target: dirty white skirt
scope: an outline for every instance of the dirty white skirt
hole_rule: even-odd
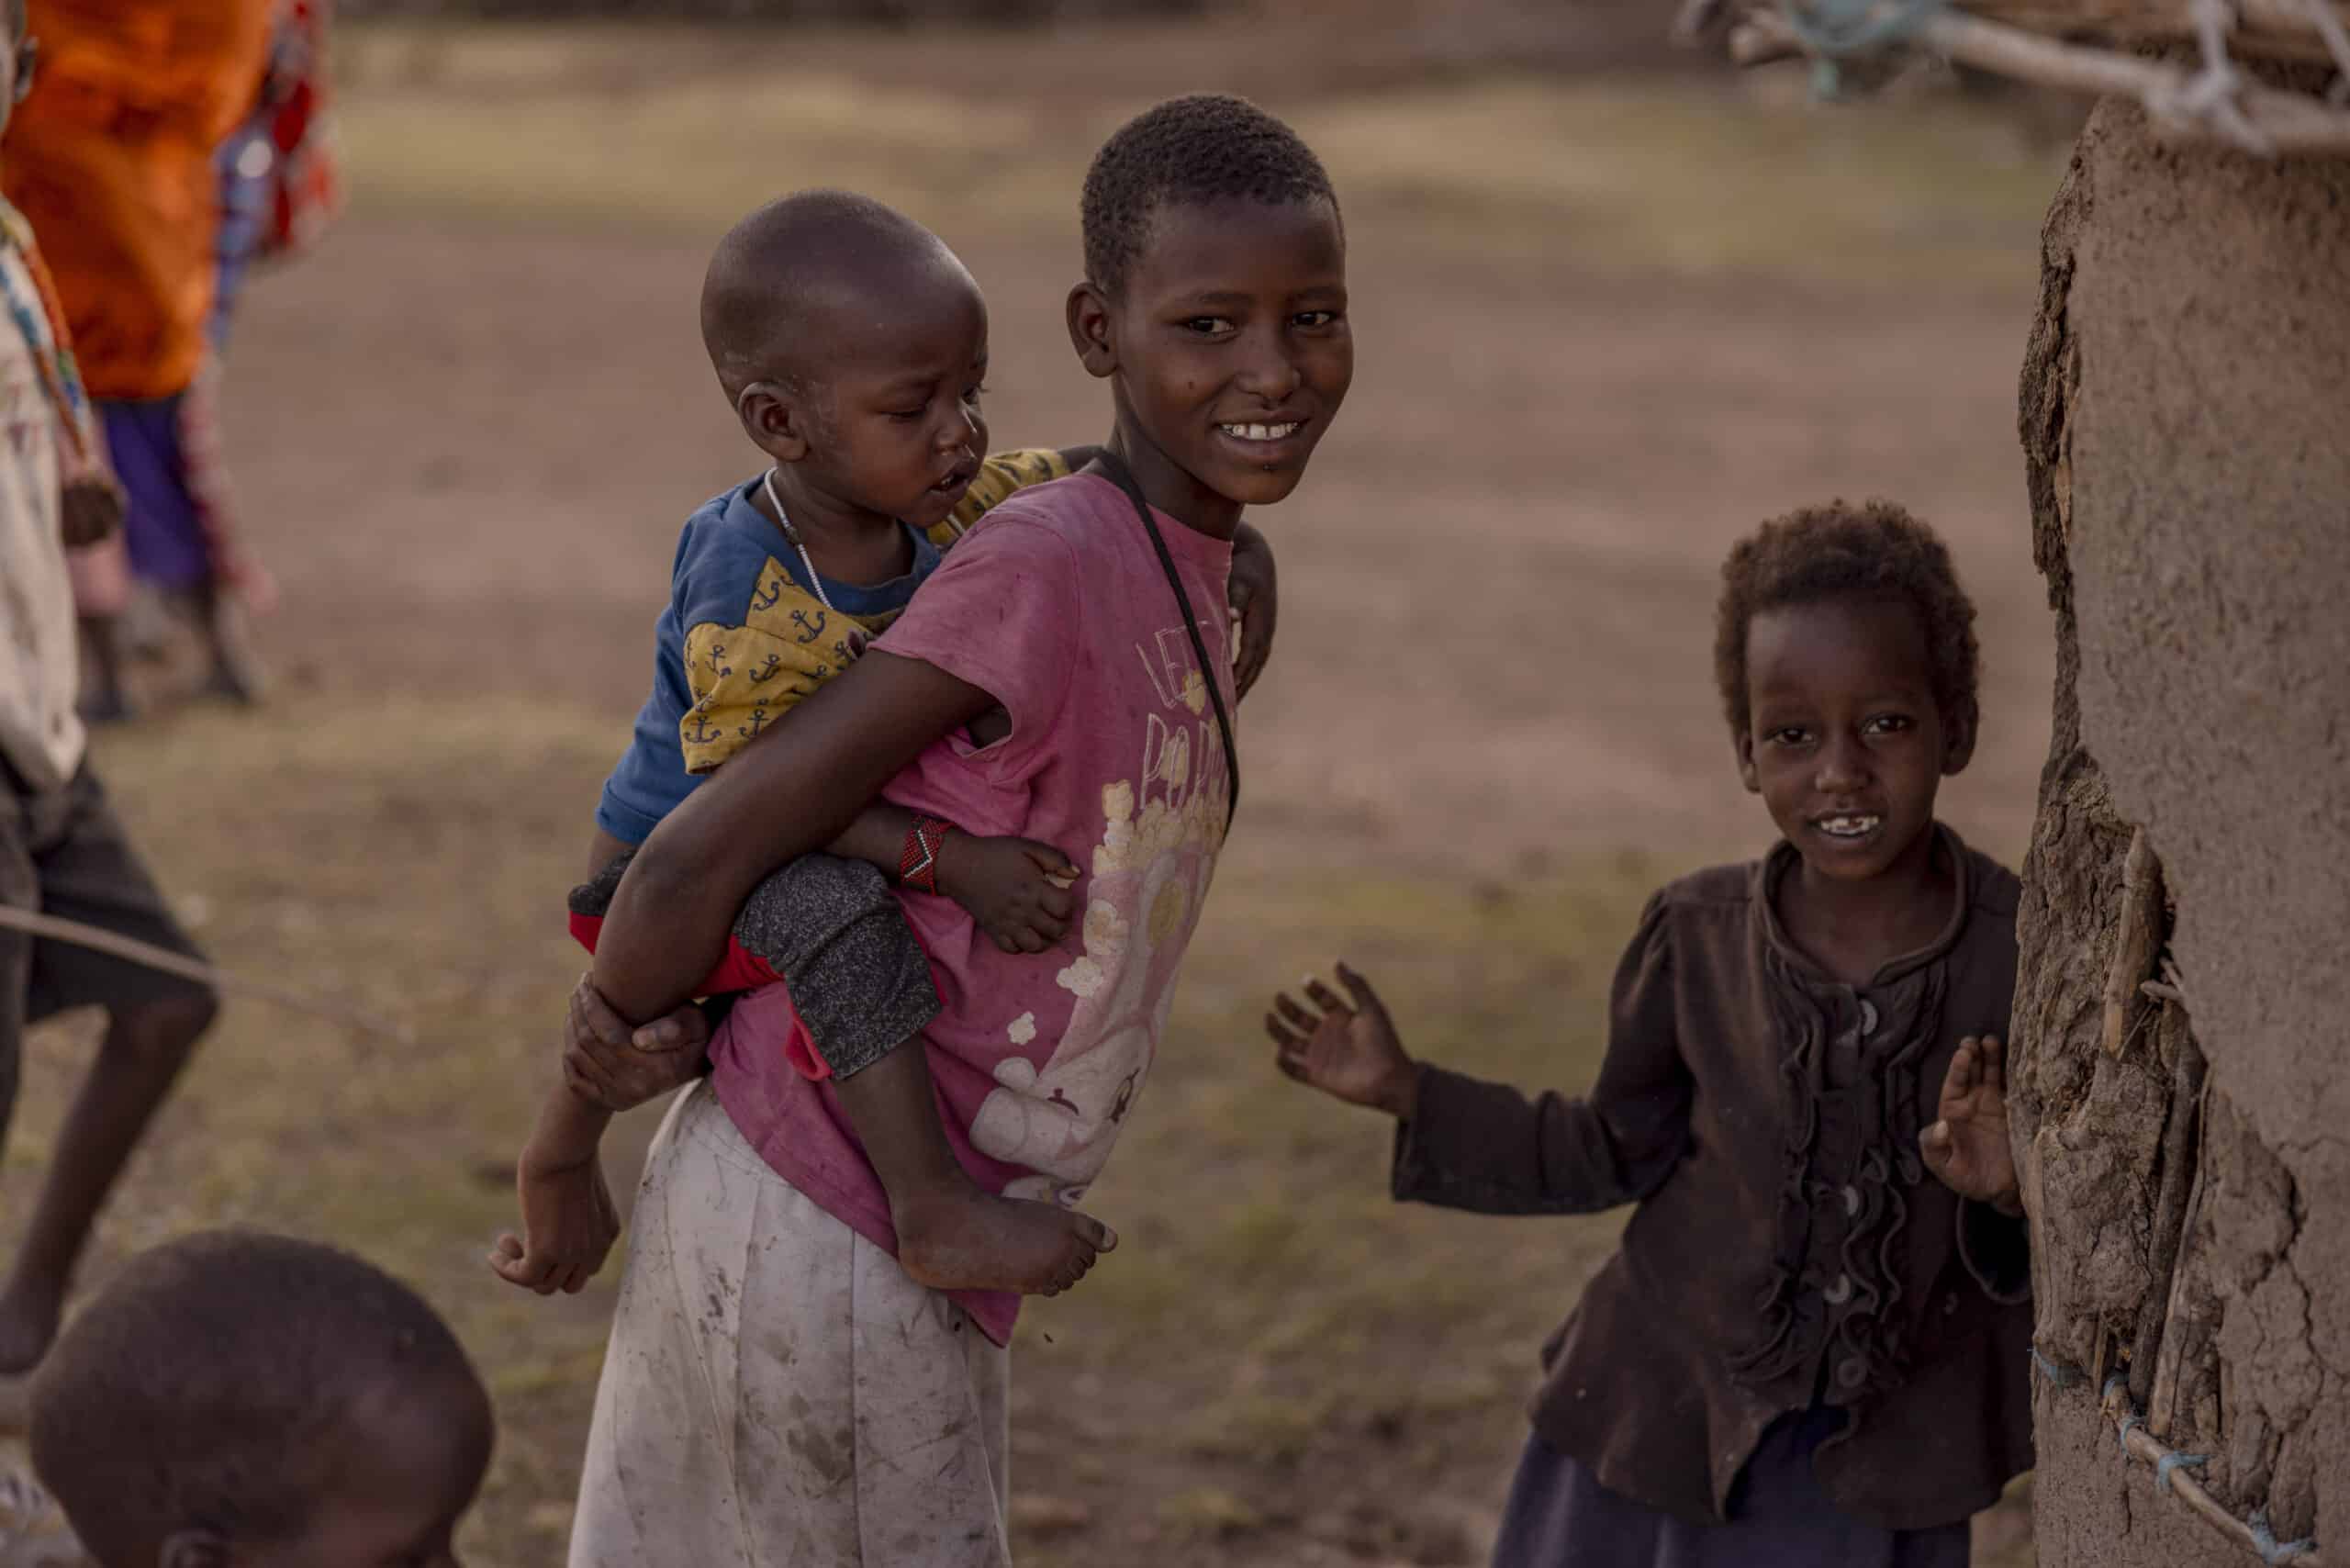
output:
[[[598,1392],[570,1545],[569,1568],[1000,1568],[1007,1563],[1008,1358],[951,1301],[912,1282],[888,1252],[847,1228],[772,1172],[741,1137],[705,1081],[683,1091],[652,1147],[639,1193],[613,1329]]]

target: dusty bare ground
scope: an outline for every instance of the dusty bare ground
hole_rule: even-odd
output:
[[[1986,741],[1945,814],[2010,862],[2020,853],[2044,741],[2051,662],[2013,440],[2014,374],[2035,274],[2031,233],[2053,174],[1994,126],[1932,114],[1829,118],[1707,84],[1493,80],[1280,88],[1238,39],[1169,45],[1156,73],[1093,34],[1052,48],[1048,106],[972,93],[1018,56],[860,39],[379,32],[356,39],[349,129],[362,204],[318,257],[254,290],[230,370],[230,456],[286,604],[263,633],[281,686],[263,713],[180,712],[105,743],[102,764],[209,942],[233,965],[336,991],[408,1024],[419,1044],[386,1049],[251,1006],[236,1011],[143,1156],[100,1259],[192,1225],[233,1217],[341,1239],[416,1278],[455,1319],[498,1391],[505,1438],[468,1560],[518,1565],[557,1561],[611,1286],[548,1305],[498,1286],[478,1258],[510,1207],[508,1168],[573,958],[557,917],[598,783],[639,697],[677,522],[749,462],[699,360],[691,305],[709,239],[764,195],[811,182],[874,187],[938,224],[990,292],[1000,441],[1098,439],[1104,405],[1069,363],[1058,315],[1073,268],[1075,175],[1103,128],[1159,92],[1241,79],[1297,118],[1329,160],[1348,205],[1360,373],[1304,494],[1262,519],[1281,555],[1284,608],[1274,672],[1242,720],[1248,796],[1147,1110],[1096,1198],[1126,1243],[1080,1294],[1030,1312],[1014,1379],[1018,1535],[1027,1563],[1464,1562],[1481,1559],[1515,1451],[1534,1346],[1610,1245],[1617,1219],[1502,1225],[1387,1205],[1381,1128],[1294,1092],[1268,1071],[1251,1021],[1268,991],[1342,949],[1388,980],[1416,1043],[1473,1068],[1572,1087],[1596,1064],[1599,991],[1643,892],[1673,869],[1761,846],[1765,819],[1737,790],[1709,678],[1712,574],[1729,540],[1774,510],[1831,494],[1898,496],[1946,532],[1984,613]],[[12,1221],[89,1036],[71,1025],[40,1035],[7,1169]],[[1982,1533],[1985,1562],[2027,1560],[2008,1509]],[[637,1117],[612,1161],[625,1189],[651,1122]]]

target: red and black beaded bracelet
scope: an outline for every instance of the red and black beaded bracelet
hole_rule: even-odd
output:
[[[938,891],[937,878],[939,857],[946,835],[954,830],[953,824],[940,818],[916,813],[901,851],[900,875],[901,883],[935,895]]]

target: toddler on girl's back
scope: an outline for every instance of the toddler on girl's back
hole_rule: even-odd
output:
[[[1491,1214],[1578,1214],[1635,1204],[1619,1246],[1543,1351],[1545,1375],[1494,1553],[1496,1568],[1670,1563],[1678,1568],[1966,1568],[1970,1518],[2030,1463],[2028,1245],[2006,1132],[2002,1050],[2016,974],[2017,879],[1935,819],[1938,787],[1970,760],[1978,720],[1975,616],[1939,538],[1897,506],[1812,508],[1766,524],[1729,555],[1718,617],[1716,669],[1743,784],[1761,798],[1781,838],[1762,859],[1684,877],[1652,896],[1614,979],[1607,1053],[1587,1094],[1527,1096],[1412,1058],[1370,984],[1341,966],[1346,999],[1315,981],[1306,1004],[1281,995],[1267,1021],[1281,1070],[1302,1082],[1395,1116],[1394,1196]]]
[[[934,234],[880,204],[843,191],[811,191],[767,204],[728,232],[710,263],[699,311],[707,351],[744,430],[772,465],[699,508],[686,523],[672,569],[672,600],[657,622],[655,686],[599,802],[587,881],[571,897],[574,933],[593,951],[604,913],[637,846],[704,779],[863,653],[983,512],[1024,487],[1065,476],[1093,452],[1022,451],[989,456],[980,400],[989,356],[986,307],[968,270]],[[821,854],[803,857],[767,879],[740,911],[725,958],[697,987],[710,995],[785,981],[791,1013],[783,1051],[802,1069],[834,1081],[838,1103],[882,1176],[899,1263],[925,1286],[960,1292],[1058,1292],[1080,1277],[1107,1234],[1086,1216],[983,1192],[968,1180],[940,1133],[922,1052],[895,1052],[939,1011],[930,969],[890,884],[956,901],[1004,952],[1041,953],[1067,932],[1076,868],[1058,847],[1011,835],[971,836],[948,821],[876,800]],[[599,1265],[618,1227],[594,1164],[546,1162],[543,1137],[524,1157],[525,1237],[503,1238],[492,1263],[509,1281],[542,1291],[579,1288]],[[1270,635],[1270,555],[1251,529],[1238,565],[1260,650]],[[610,1106],[597,1085],[556,1087],[543,1116],[596,1128]],[[968,726],[974,745],[1001,739],[1006,718],[997,711]],[[590,1201],[562,1207],[565,1189],[585,1189]]]
[[[637,1022],[670,1017],[722,957],[759,945],[742,922],[762,879],[841,838],[877,795],[900,817],[868,844],[917,870],[991,838],[1019,841],[1035,917],[1007,948],[975,909],[901,884],[893,897],[937,983],[918,1050],[890,1049],[849,1079],[793,1042],[824,1038],[790,975],[740,1000],[710,1044],[711,1081],[679,1095],[649,1157],[588,1446],[571,1549],[574,1565],[764,1562],[955,1568],[1006,1562],[1007,1343],[1019,1300],[998,1291],[942,1292],[901,1264],[901,1192],[959,1182],[1054,1243],[1076,1238],[1075,1262],[1034,1282],[1067,1283],[1107,1234],[1072,1212],[1139,1101],[1238,788],[1229,721],[1237,692],[1226,595],[1243,510],[1291,494],[1352,381],[1342,221],[1321,164],[1285,125],[1238,99],[1205,95],[1164,103],[1115,132],[1092,163],[1081,205],[1086,268],[1066,311],[1079,361],[1113,389],[1113,433],[1082,472],[1011,496],[957,544],[870,648],[744,745],[651,831],[603,908],[592,980],[597,1003]],[[531,1241],[503,1250],[507,1270],[531,1268],[540,1238],[606,1230],[592,1121],[560,1106],[543,1118],[523,1170]],[[908,286],[946,269],[929,253],[887,279],[888,319],[916,319],[953,342],[923,382],[933,400],[976,385],[975,292]],[[729,372],[746,426],[778,462],[778,488],[804,453],[811,487],[869,435],[800,436],[788,365]],[[647,1058],[589,1030],[572,1040],[595,1061],[594,1097],[614,1107],[643,1098]],[[976,1254],[1011,1254],[983,1207],[964,1206]],[[565,1283],[600,1246],[552,1259]],[[850,1092],[878,1075],[890,1088],[858,1109]],[[877,420],[913,410],[875,401]]]

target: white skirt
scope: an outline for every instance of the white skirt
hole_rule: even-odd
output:
[[[950,1300],[911,1281],[889,1253],[859,1236],[776,1175],[742,1137],[705,1081],[681,1092],[651,1148],[636,1205],[614,1326],[598,1391],[570,1547],[569,1568],[1007,1568],[1008,1358]]]

